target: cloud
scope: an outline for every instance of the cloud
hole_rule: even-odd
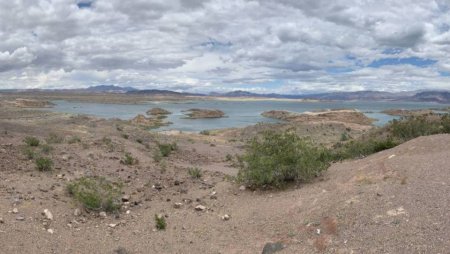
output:
[[[417,0],[387,1],[328,0],[205,0],[13,0],[0,2],[0,88],[58,88],[85,87],[98,84],[112,84],[148,88],[173,89],[200,92],[205,91],[241,89],[252,91],[292,93],[361,90],[404,90],[448,88],[450,61],[447,57],[450,51],[450,4],[444,0],[425,1]]]

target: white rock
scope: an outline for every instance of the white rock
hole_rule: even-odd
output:
[[[51,234],[55,233],[54,232],[53,229],[49,228],[48,230],[47,228],[47,232]]]
[[[182,203],[175,203],[174,206],[174,208],[178,208],[177,209],[182,207]]]
[[[43,213],[48,220],[53,220],[53,216],[51,212],[47,209],[44,209]]]
[[[18,213],[18,209],[17,208],[13,208],[12,213],[17,214]]]
[[[246,187],[243,185],[242,184],[239,188],[239,190],[244,191],[246,190]]]
[[[222,216],[222,220],[227,221],[231,218],[230,217],[228,214],[226,214]]]
[[[321,234],[321,230],[320,229],[316,229],[316,234],[319,235]]]
[[[81,210],[77,208],[74,210],[74,211],[73,215],[76,216],[80,216],[81,214]]]
[[[207,208],[205,206],[201,205],[197,205],[195,208],[195,210],[199,211],[203,211]]]
[[[99,213],[100,217],[104,218],[108,217],[107,216],[106,212],[101,212]]]
[[[109,227],[113,228],[117,226],[117,224],[108,224]]]

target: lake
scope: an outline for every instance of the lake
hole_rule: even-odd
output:
[[[168,102],[152,101],[142,104],[108,104],[65,101],[61,100],[51,101],[56,104],[54,108],[47,109],[52,111],[68,113],[85,114],[103,118],[119,118],[125,120],[131,119],[138,114],[144,114],[149,109],[155,107],[160,107],[168,110],[173,113],[168,116],[167,120],[174,124],[156,129],[161,131],[170,130],[192,131],[197,132],[204,130],[238,127],[243,127],[261,122],[269,123],[278,121],[260,116],[262,112],[270,110],[284,110],[296,112],[301,112],[325,109],[348,108],[358,109],[369,117],[377,120],[374,124],[380,126],[395,118],[394,117],[380,112],[387,109],[413,109],[442,108],[449,105],[435,103],[421,102],[411,102],[361,101],[341,101],[319,102],[307,102],[283,100],[234,101],[222,100],[205,100]],[[219,109],[226,113],[227,118],[209,119],[184,119],[183,111],[191,108],[214,109]]]

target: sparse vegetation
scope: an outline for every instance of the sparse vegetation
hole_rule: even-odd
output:
[[[28,160],[31,160],[35,158],[36,156],[36,155],[35,151],[31,148],[29,147],[27,147],[23,149],[23,153]]]
[[[352,140],[344,144],[338,143],[331,152],[335,160],[349,159],[354,158],[359,158],[384,150],[392,148],[400,144],[417,137],[442,133],[450,133],[450,117],[447,115],[440,116],[436,115],[426,115],[422,116],[416,116],[406,117],[399,120],[394,120],[382,128],[373,130],[356,140]]]
[[[69,194],[74,197],[74,199],[82,204],[86,209],[93,210],[99,210],[109,212],[117,211],[120,207],[121,184],[114,184],[102,177],[83,177],[69,183],[67,187]]]
[[[202,177],[202,172],[199,168],[195,167],[193,167],[188,169],[188,174],[193,178],[198,179]]]
[[[125,165],[133,165],[138,164],[138,160],[136,158],[132,157],[133,156],[129,153],[125,153],[125,154],[121,161],[120,162]]]
[[[121,138],[128,139],[129,137],[129,135],[124,133],[125,134],[120,135],[123,137]]]
[[[64,137],[58,135],[54,133],[50,133],[47,139],[46,140],[47,143],[50,144],[58,144],[63,142],[64,141]]]
[[[172,151],[176,151],[177,149],[177,145],[174,141],[174,143],[162,143],[158,144],[158,145],[160,152],[163,157],[168,157]]]
[[[49,154],[53,149],[53,147],[47,144],[45,144],[41,146],[41,149],[42,153],[47,154]]]
[[[27,145],[31,147],[35,147],[39,146],[40,142],[41,141],[37,138],[32,136],[28,136],[26,137],[25,137],[24,141]]]
[[[210,135],[210,131],[208,130],[202,130],[202,132],[201,130],[199,134],[204,135]]]
[[[69,144],[79,143],[81,142],[81,138],[77,136],[72,136],[68,141]]]
[[[167,225],[166,221],[163,215],[159,214],[158,214],[154,216],[155,220],[156,228],[158,230],[165,230]]]
[[[233,156],[231,154],[227,154],[225,158],[226,161],[232,161],[233,160]]]
[[[35,162],[36,164],[36,168],[40,171],[50,171],[52,169],[53,163],[51,159],[50,158],[42,157],[38,157]]]
[[[279,188],[283,186],[288,182],[294,182],[307,181],[318,174],[329,166],[330,157],[328,151],[324,148],[318,147],[290,132],[277,133],[270,131],[264,133],[261,138],[255,138],[249,142],[246,153],[242,158],[241,168],[238,175],[238,179],[249,186],[254,187],[274,187]]]

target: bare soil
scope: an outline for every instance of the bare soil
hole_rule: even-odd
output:
[[[238,170],[226,155],[243,154],[244,137],[267,127],[255,127],[207,135],[179,133],[170,135],[153,132],[124,121],[51,113],[12,107],[0,101],[0,242],[3,253],[261,253],[267,243],[281,243],[284,247],[279,253],[447,253],[450,248],[450,135],[438,135],[418,138],[396,147],[359,160],[335,163],[321,176],[312,182],[290,187],[281,191],[260,191],[242,190],[232,177]],[[124,195],[130,195],[130,203],[124,203],[120,212],[102,217],[98,212],[86,211],[67,194],[66,185],[74,179],[91,175],[103,176],[112,181],[124,183]],[[33,159],[29,161],[23,153],[25,136],[36,136],[44,145],[51,134],[63,137],[64,142],[48,144],[54,148],[47,156],[54,161],[52,172],[37,172]],[[153,157],[159,143],[176,143],[179,149],[157,163]],[[166,216],[167,230],[156,231],[154,218],[156,213]],[[324,136],[322,131],[329,131],[330,124],[336,129],[339,123],[317,123],[314,137]],[[139,160],[138,164],[129,166],[119,163],[126,151]],[[201,179],[194,179],[187,173],[190,167],[199,167],[203,173]],[[53,214],[53,220],[49,220],[42,214],[45,208]],[[349,128],[341,123],[336,135]],[[306,134],[311,127],[297,127]],[[194,208],[202,204],[206,209],[200,212]],[[75,136],[80,138],[81,142],[68,142]],[[73,215],[76,208],[81,209],[81,215]],[[41,154],[40,146],[34,150]],[[182,203],[177,209],[174,203]]]

